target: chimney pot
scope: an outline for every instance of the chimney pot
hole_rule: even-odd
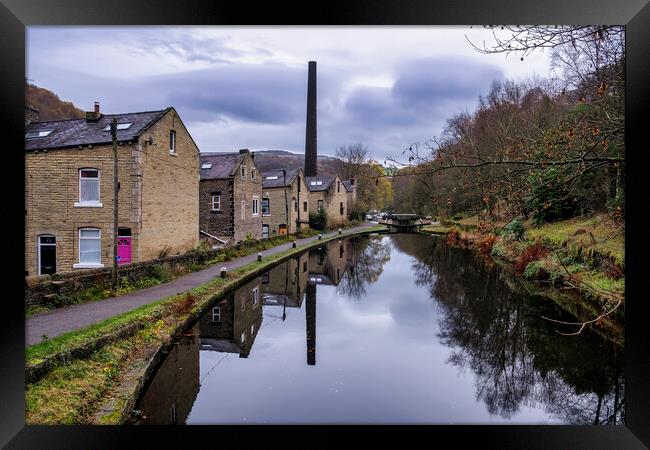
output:
[[[95,101],[94,104],[94,111],[96,115],[99,114],[100,110],[100,103],[97,101]]]
[[[240,149],[239,152],[239,154],[243,154],[250,153],[249,149]]]

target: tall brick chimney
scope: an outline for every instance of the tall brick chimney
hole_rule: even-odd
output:
[[[304,175],[308,177],[317,175],[317,115],[316,102],[317,97],[316,82],[316,61],[309,61],[308,66],[308,86],[307,105],[306,128],[305,160],[304,169]]]
[[[32,122],[37,122],[39,119],[39,110],[35,108],[28,105],[25,105],[25,125],[27,125],[31,123]]]

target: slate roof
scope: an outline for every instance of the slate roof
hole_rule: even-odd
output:
[[[353,192],[353,188],[351,182],[351,180],[344,180],[342,182],[347,192]]]
[[[327,190],[337,176],[327,177],[320,176],[316,175],[318,176],[306,177],[306,183],[309,191],[315,192]],[[312,182],[321,182],[321,185],[312,185]]]
[[[200,154],[200,161],[201,167],[205,164],[212,164],[212,167],[208,169],[200,169],[200,180],[229,178],[235,176],[235,171],[244,155],[237,152],[231,152],[227,153],[223,153],[208,153]]]
[[[262,188],[274,188],[283,187],[283,174],[282,169],[278,169],[274,170],[266,171],[260,173],[262,177]],[[286,170],[286,185],[289,186],[293,181],[298,173],[299,169]],[[270,176],[275,177],[277,176],[277,179],[273,179],[269,180],[266,178]]]
[[[31,139],[25,139],[25,151],[46,149],[78,147],[78,146],[111,144],[112,140],[110,131],[102,131],[115,117],[118,124],[132,122],[131,127],[125,130],[117,130],[118,141],[122,142],[134,140],[173,108],[169,107],[164,110],[102,115],[97,122],[86,122],[86,118],[53,121],[33,122],[25,126],[25,132],[53,130],[50,134],[44,137]]]

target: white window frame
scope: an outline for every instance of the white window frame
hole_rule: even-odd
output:
[[[241,174],[241,178],[242,180],[246,180],[246,165],[241,165],[241,169],[240,170]]]
[[[262,209],[262,216],[269,216],[271,215],[270,210],[270,199],[268,198],[263,198],[261,203]],[[267,201],[268,207],[268,212],[264,214],[264,210],[263,205],[265,200]]]
[[[220,323],[220,307],[213,307],[212,312],[212,322],[215,323]]]
[[[320,213],[321,210],[324,210],[324,201],[322,200],[317,200],[317,209]]]
[[[169,145],[170,145],[169,149],[169,153],[172,155],[176,155],[176,131],[174,130],[170,130],[169,137]]]
[[[254,306],[258,304],[259,300],[259,291],[258,287],[256,287],[252,289],[252,296],[253,304]]]
[[[220,204],[220,195],[216,195],[216,194],[211,196],[212,202],[212,211],[221,211]],[[217,207],[215,207],[215,198],[217,201]]]
[[[246,307],[246,297],[244,297],[246,296],[242,297],[241,306],[241,311],[245,311]]]
[[[270,229],[269,225],[265,224],[263,224],[262,227],[262,238],[269,238],[269,235]],[[266,227],[266,234],[265,236],[264,230]]]
[[[83,227],[78,229],[78,259],[78,263],[73,264],[73,268],[101,268],[105,266],[101,261],[101,252],[102,254],[101,246],[101,229],[94,227]],[[83,230],[97,230],[99,233],[97,240],[99,241],[99,258],[100,258],[98,263],[86,263],[88,262],[81,263],[81,242],[82,238],[81,235]],[[82,239],[87,239],[86,237]]]
[[[260,215],[259,210],[259,196],[253,196],[252,201],[252,216],[255,217],[259,216]]]
[[[251,336],[253,336],[255,329],[255,324],[253,324],[255,323],[251,324]]]
[[[246,339],[246,335],[245,331],[242,331],[241,336],[241,341],[240,339],[241,344],[245,343]]]
[[[78,169],[78,200],[80,201],[74,203],[74,207],[103,207],[103,203],[101,201],[101,170],[96,168],[91,167],[87,167]],[[90,201],[81,199],[81,195],[82,171],[89,171],[93,170],[97,172],[98,194],[98,200],[94,200]]]

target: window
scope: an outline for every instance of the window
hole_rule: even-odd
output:
[[[242,332],[241,335],[241,342],[242,344],[245,343],[246,339],[246,335],[245,332]]]
[[[317,181],[312,181],[311,180],[310,185],[315,186],[319,186],[323,184],[324,183],[320,180],[315,180]]]
[[[241,311],[245,311],[246,305],[246,299],[247,298],[243,297],[241,303]]]
[[[214,307],[212,310],[212,322],[220,322],[220,307]]]
[[[35,131],[27,132],[25,136],[26,139],[32,139],[44,137],[48,136],[54,130],[43,130],[41,131]]]
[[[256,170],[255,168],[251,168],[251,179],[254,180],[256,179]]]
[[[303,211],[306,212],[307,212],[308,208],[307,202],[303,202]]]
[[[344,213],[344,209],[343,202],[340,202],[340,214],[343,215]]]
[[[117,123],[116,125],[116,129],[119,130],[124,130],[128,129],[132,126],[132,122],[128,122],[126,123]],[[104,129],[103,127],[103,131],[110,131],[111,127],[111,124],[108,124]]]
[[[298,210],[298,202],[294,200],[294,211],[297,212]]]
[[[269,225],[262,225],[262,238],[268,238],[269,236]]]
[[[201,169],[210,169],[212,166],[212,164],[210,163],[205,163],[201,165]]]
[[[247,166],[243,165],[241,167],[241,179],[245,180],[246,178],[246,167]]]
[[[215,195],[212,195],[212,211],[220,211],[220,195]]]
[[[170,145],[169,150],[170,154],[175,154],[176,152],[176,133],[174,130],[170,130]]]
[[[99,229],[91,228],[81,228],[79,231],[79,263],[72,266],[75,268],[102,267],[101,260],[101,233]]]
[[[262,201],[262,214],[265,215],[270,215],[270,200],[267,198],[263,198]]]
[[[340,258],[342,259],[344,255],[344,250],[343,245],[340,245]]]
[[[254,324],[251,324],[251,337],[254,334],[255,326]]]
[[[318,200],[318,212],[323,211],[323,200]]]
[[[337,192],[340,192],[340,183],[341,185],[340,181],[337,181]]]
[[[252,289],[252,295],[253,305],[257,305],[259,298],[259,289],[256,287]]]
[[[245,213],[246,207],[245,203],[246,203],[243,199],[241,202],[241,219],[245,219]]]
[[[252,200],[252,215],[254,216],[258,216],[259,214],[259,198],[255,197]]]
[[[99,169],[79,169],[79,202],[74,204],[75,207],[84,206],[88,206],[101,207],[100,198],[100,186]]]
[[[276,176],[266,176],[265,179],[268,180],[276,180],[280,177]]]

